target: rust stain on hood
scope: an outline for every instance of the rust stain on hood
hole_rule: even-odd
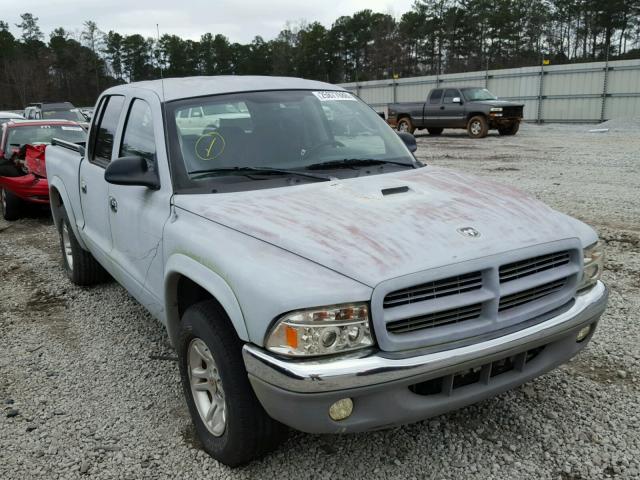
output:
[[[259,238],[372,286],[384,280],[427,269],[534,245],[578,236],[565,218],[541,202],[511,187],[443,168],[426,167],[394,173],[290,187],[223,194],[175,196],[178,206],[211,220]],[[456,231],[463,227],[473,227],[482,234],[477,238],[467,238]],[[406,186],[409,190],[384,196],[382,190]]]

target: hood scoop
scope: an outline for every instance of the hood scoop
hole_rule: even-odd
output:
[[[402,193],[406,193],[410,191],[409,187],[407,186],[400,186],[398,187],[386,188],[381,190],[382,195],[384,196],[401,194]]]

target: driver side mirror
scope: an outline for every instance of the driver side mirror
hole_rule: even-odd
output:
[[[452,99],[452,103],[462,104],[462,101],[460,97],[455,97]]]
[[[156,170],[150,167],[149,163],[143,158],[138,156],[120,157],[112,162],[107,166],[104,176],[106,182],[116,185],[143,186],[153,190],[158,190],[160,187],[160,180]]]
[[[406,132],[396,132],[400,138],[404,143],[412,154],[413,153],[417,150],[417,144],[415,136],[413,134]]]

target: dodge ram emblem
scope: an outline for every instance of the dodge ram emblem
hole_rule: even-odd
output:
[[[481,233],[472,227],[462,227],[457,229],[457,232],[466,237],[472,238],[476,238],[480,237]]]

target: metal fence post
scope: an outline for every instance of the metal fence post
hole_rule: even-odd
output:
[[[488,89],[489,77],[489,62],[488,57],[486,62],[485,69],[485,88]]]
[[[392,80],[393,84],[393,103],[397,103],[397,86],[398,86],[395,78]]]
[[[609,60],[608,49],[606,59],[604,71],[602,95],[601,106],[600,123],[605,122],[606,100],[608,93],[608,88],[609,64]]]
[[[542,63],[540,68],[539,85],[538,99],[537,112],[537,118],[536,123],[542,123],[542,103],[543,99],[544,69],[544,63]]]

